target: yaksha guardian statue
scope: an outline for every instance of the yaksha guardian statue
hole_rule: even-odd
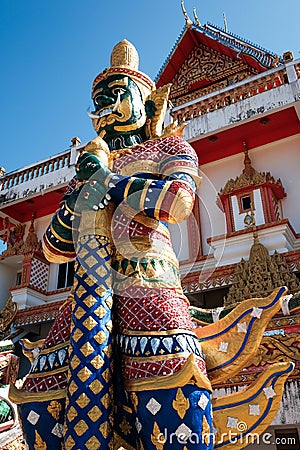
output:
[[[157,89],[149,77],[138,70],[138,55],[132,44],[125,40],[115,46],[111,58],[111,66],[96,77],[91,91],[95,109],[91,116],[98,136],[85,147],[76,164],[77,186],[68,190],[44,237],[44,253],[51,262],[62,262],[77,258],[73,293],[60,312],[21,391],[11,390],[11,397],[20,404],[20,412],[29,447],[54,450],[62,447],[75,450],[116,448],[154,450],[241,448],[248,443],[245,437],[248,432],[261,433],[272,421],[280,402],[283,382],[292,369],[292,364],[284,363],[269,367],[253,385],[238,394],[212,400],[212,385],[219,383],[239,372],[257,351],[264,329],[270,318],[280,307],[285,288],[280,288],[267,298],[246,300],[222,320],[202,328],[195,325],[190,316],[189,303],[182,290],[178,262],[172,248],[168,224],[181,222],[191,214],[199,182],[197,157],[192,147],[181,138],[182,127],[171,125],[163,129],[170,85]]]

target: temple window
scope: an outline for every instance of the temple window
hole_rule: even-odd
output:
[[[243,211],[247,211],[251,210],[251,197],[249,196],[243,196],[245,197],[241,197],[241,206]]]
[[[60,289],[71,286],[73,285],[74,277],[74,265],[75,261],[69,261],[68,263],[64,263],[59,265],[57,281],[57,289]]]
[[[21,285],[22,281],[22,271],[18,272],[17,272],[16,278],[16,282],[15,285],[17,286]]]

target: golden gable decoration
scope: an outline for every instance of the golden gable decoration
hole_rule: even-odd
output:
[[[192,50],[184,62],[172,81],[171,100],[186,94],[196,83],[203,82],[204,92],[197,90],[197,96],[205,95],[208,93],[206,88],[207,84],[214,84],[223,80],[222,84],[217,86],[212,87],[212,91],[223,88],[235,81],[238,73],[242,73],[242,76],[238,78],[238,82],[247,77],[255,75],[255,70],[247,66],[240,60],[235,60],[228,56],[220,54],[218,51],[210,48],[203,44],[200,44]]]

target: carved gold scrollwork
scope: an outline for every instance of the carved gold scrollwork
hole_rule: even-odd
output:
[[[237,80],[240,81],[248,76],[251,76],[249,69],[246,69],[242,62],[234,60],[227,55],[223,55],[213,49],[208,48],[205,44],[200,44],[192,50],[188,57],[179,70],[172,81],[171,99],[186,95],[192,85],[201,81],[208,83],[215,83],[220,80],[223,80],[221,86],[220,84],[219,89],[228,85],[229,83]],[[201,93],[200,95],[205,95],[205,93]],[[214,90],[216,90],[214,85]]]
[[[260,347],[252,362],[256,366],[263,366],[267,364],[271,364],[277,362],[289,361],[291,360],[295,362],[300,360],[300,339],[298,333],[292,333],[285,336],[265,336],[262,340]]]

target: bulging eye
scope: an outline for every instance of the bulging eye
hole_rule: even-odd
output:
[[[94,103],[99,106],[101,105],[102,97],[100,96],[96,96],[94,99]]]
[[[121,95],[125,93],[126,91],[126,90],[120,87],[115,87],[117,88],[113,88],[112,91],[113,95],[117,95],[119,94]]]

